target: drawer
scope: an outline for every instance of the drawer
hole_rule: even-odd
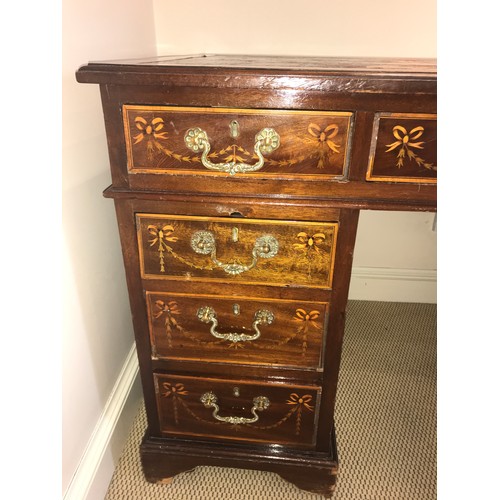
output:
[[[241,176],[301,178],[310,177],[341,179],[346,178],[350,145],[349,141],[352,117],[351,112],[269,110],[264,109],[202,108],[158,106],[122,105],[127,154],[128,174],[180,174],[212,176],[234,174]]]
[[[375,117],[369,162],[366,179],[370,181],[405,183],[437,183],[437,115],[429,114],[378,113]]]
[[[239,379],[227,380],[158,374],[154,374],[155,386],[161,432],[166,435],[193,436],[208,438],[280,444],[293,444],[306,447],[313,447],[316,441],[316,425],[319,411],[321,388],[317,386],[293,385],[264,382],[254,382]]]
[[[293,367],[319,370],[322,365],[322,351],[328,316],[328,304],[315,302],[218,296],[147,292],[146,296],[153,357],[157,359],[175,359],[222,363]]]
[[[141,271],[143,279],[163,279],[232,282],[236,283],[317,287],[331,288],[338,223],[276,221],[234,218],[220,218],[140,214],[136,214]]]

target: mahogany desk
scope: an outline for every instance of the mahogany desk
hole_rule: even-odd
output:
[[[153,482],[169,482],[174,475],[203,464],[274,471],[301,488],[330,496],[335,483],[338,467],[334,421],[334,411],[349,283],[359,210],[364,209],[435,211],[436,207],[436,69],[434,60],[197,55],[87,64],[76,71],[78,82],[100,84],[112,179],[104,195],[114,200],[119,226],[149,428],[140,449],[145,478]]]

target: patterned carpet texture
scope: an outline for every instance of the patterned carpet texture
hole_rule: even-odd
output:
[[[436,306],[431,304],[392,303],[363,301],[349,301],[336,410],[336,424],[340,471],[333,500],[435,500],[436,494]],[[104,500],[152,500],[161,499],[190,500],[234,500],[285,499],[318,500],[324,497],[302,491],[273,473],[212,467],[200,467],[191,472],[176,476],[170,485],[150,484],[143,479],[138,450],[146,426],[145,409],[141,406]]]

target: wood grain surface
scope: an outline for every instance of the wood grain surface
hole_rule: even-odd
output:
[[[387,114],[377,114],[373,131],[372,144],[368,169],[366,179],[370,181],[429,183],[435,184],[437,180],[437,115],[429,114],[415,114],[389,113]]]
[[[137,220],[139,252],[141,257],[141,268],[143,279],[155,278],[200,281],[214,281],[251,284],[265,283],[269,285],[282,286],[330,287],[333,274],[333,265],[337,228],[335,223],[328,224],[315,222],[271,221],[237,218],[230,219],[144,214],[137,214]],[[247,271],[234,275],[225,271],[214,259],[224,264],[250,266],[254,259],[254,248],[259,239],[268,236],[274,238],[278,245],[276,255],[267,258],[262,257],[256,258],[256,265]],[[215,253],[198,254],[193,248],[191,241],[201,232],[209,232],[213,237]],[[236,227],[239,241],[233,241],[233,231]]]
[[[159,293],[146,292],[153,357],[160,359],[170,359],[191,360],[206,363],[250,364],[275,367],[284,366],[320,370],[322,365],[322,350],[328,315],[328,304],[303,300],[294,301],[263,298],[197,294]],[[221,339],[213,336],[210,331],[211,325],[201,321],[196,313],[207,306],[215,311],[218,324],[216,332],[226,336],[230,333],[243,334],[249,336],[255,335],[255,330],[252,326],[258,311],[268,311],[274,316],[271,324],[257,325],[261,335],[255,340],[243,340]]]
[[[297,385],[250,382],[246,380],[214,379],[155,374],[160,422],[162,433],[169,434],[254,442],[292,444],[313,447],[316,436],[316,421],[319,409],[321,388],[313,386],[301,386]],[[269,398],[269,407],[258,412],[258,421],[246,424],[236,424],[217,420],[213,415],[215,409],[205,407],[201,400],[202,396],[207,393],[213,393],[217,398],[216,404],[220,407],[219,417],[232,417],[253,418],[251,410],[254,398],[259,396]]]
[[[185,136],[188,129],[200,128],[207,133],[211,149],[208,159],[217,166],[231,161],[253,165],[258,159],[254,151],[257,133],[266,128],[273,128],[281,138],[277,150],[265,155],[265,164],[259,171],[237,175],[258,178],[263,175],[296,178],[305,177],[344,178],[347,172],[350,126],[353,114],[346,112],[295,111],[287,110],[209,108],[123,105],[123,114],[129,173],[177,174],[181,173],[211,176],[227,176],[220,172],[215,172],[204,167],[201,161],[201,153],[193,153],[185,143]],[[230,125],[235,122],[237,137],[232,137]]]
[[[274,471],[303,489],[330,497],[338,470],[334,415],[348,295],[359,209],[435,211],[437,204],[436,61],[414,59],[285,57],[198,54],[113,62],[89,63],[76,72],[78,82],[99,83],[107,137],[112,184],[104,193],[115,201],[149,429],[140,450],[145,477],[155,483],[202,464]],[[186,147],[186,130],[197,127],[206,131],[212,163],[256,163],[255,136],[262,128],[273,127],[280,136],[280,147],[265,154],[261,170],[242,174],[214,172],[201,165],[200,153]],[[241,340],[256,333],[256,324],[261,334],[253,340]],[[255,321],[272,313],[273,321]]]

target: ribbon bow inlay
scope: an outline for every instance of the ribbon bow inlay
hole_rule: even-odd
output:
[[[424,129],[421,125],[414,128],[409,132],[402,126],[398,125],[393,127],[393,133],[394,137],[398,140],[386,146],[390,149],[385,150],[388,152],[393,150],[400,146],[403,148],[407,148],[411,147],[414,148],[423,149],[424,142],[409,142],[415,140],[419,138],[423,135]]]
[[[167,397],[171,395],[187,395],[189,391],[185,390],[185,389],[184,385],[179,383],[174,385],[168,382],[166,382],[162,384],[165,390],[166,391],[162,393],[162,396]]]
[[[303,309],[297,309],[296,311],[296,315],[293,320],[300,321],[313,321],[319,317],[320,316],[320,312],[316,310],[311,311],[308,313]]]
[[[309,235],[305,232],[299,232],[296,237],[301,242],[293,244],[293,247],[298,250],[302,250],[308,252],[312,250],[318,253],[320,253],[319,245],[323,244],[326,238],[325,233],[316,233],[312,235]]]
[[[317,167],[321,169],[324,168],[325,164],[328,160],[328,152],[340,153],[340,145],[334,142],[333,139],[339,133],[339,128],[337,124],[330,124],[323,129],[318,125],[314,123],[310,123],[308,127],[308,132],[314,139],[319,149],[319,158]]]
[[[430,170],[438,170],[435,166],[427,162],[423,159],[416,155],[412,149],[424,149],[423,145],[425,141],[418,142],[414,142],[424,134],[424,127],[418,126],[412,129],[408,132],[406,128],[400,125],[393,126],[393,136],[398,140],[385,146],[388,148],[385,152],[389,152],[394,150],[399,147],[396,165],[399,169],[403,166],[405,157],[415,161],[418,165]]]
[[[158,244],[158,252],[160,260],[160,271],[163,272],[165,271],[164,266],[164,251],[172,251],[172,248],[165,243],[168,242],[177,242],[179,238],[172,235],[174,231],[174,227],[171,225],[166,225],[162,227],[158,227],[154,225],[149,225],[147,228],[148,233],[153,237],[148,240],[152,248],[156,244]]]
[[[339,128],[337,124],[331,124],[322,130],[320,126],[316,124],[312,123],[308,127],[308,131],[310,135],[317,139],[318,142],[322,145],[326,145],[334,152],[339,153],[339,145],[331,140],[338,134]]]
[[[159,141],[159,139],[167,139],[167,132],[160,132],[164,127],[164,120],[158,117],[153,119],[149,122],[144,118],[139,116],[134,119],[135,126],[140,132],[132,138],[135,140],[134,145],[135,145],[146,139],[146,153],[149,160],[153,160],[155,148],[162,151],[162,146]]]
[[[162,227],[157,227],[153,225],[148,225],[147,229],[149,233],[152,237],[149,241],[151,247],[158,243],[160,248],[164,248],[165,241],[174,242],[178,241],[178,238],[172,235],[174,231],[174,227],[171,225],[166,225]]]
[[[140,133],[133,137],[135,140],[134,145],[140,142],[147,136],[151,136],[157,139],[167,139],[167,132],[158,132],[164,128],[164,123],[163,119],[159,117],[152,119],[150,123],[142,117],[136,117],[134,122],[136,127],[140,132]]]
[[[156,310],[153,314],[154,318],[156,319],[160,318],[165,313],[169,319],[176,325],[175,319],[170,316],[175,315],[180,315],[181,312],[176,301],[170,301],[166,304],[163,300],[155,300],[155,306]]]
[[[300,396],[296,393],[292,393],[291,395],[290,393],[289,399],[287,402],[288,405],[293,405],[302,406],[311,411],[313,411],[314,406],[313,406],[309,404],[312,400],[313,399],[311,395],[306,395]]]

